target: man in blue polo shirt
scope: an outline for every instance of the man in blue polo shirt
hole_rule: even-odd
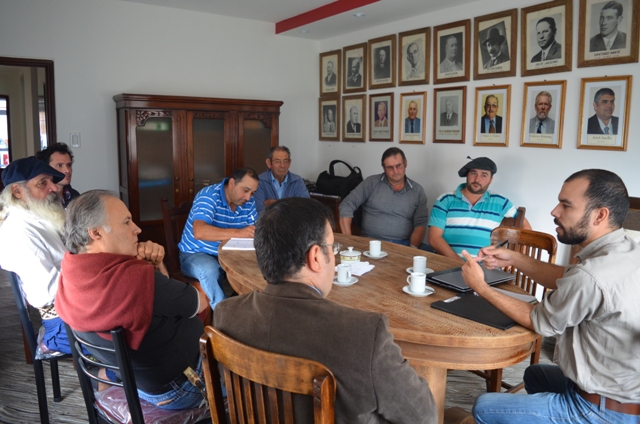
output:
[[[225,296],[219,284],[219,279],[222,273],[217,257],[220,242],[234,237],[247,238],[253,238],[255,229],[254,225],[257,218],[255,203],[252,197],[258,187],[258,176],[252,168],[242,168],[237,170],[228,178],[224,179],[221,183],[206,187],[197,194],[184,229],[181,241],[179,244],[181,269],[185,275],[198,279],[209,300],[212,310]]]
[[[445,193],[436,200],[429,219],[429,244],[440,254],[464,262],[461,257],[463,249],[468,251],[471,255],[476,255],[481,248],[490,245],[490,235],[492,230],[499,226],[504,217],[515,217],[518,211],[507,198],[499,194],[491,193],[488,189],[497,170],[497,166],[490,158],[480,157],[469,162],[458,171],[459,177],[466,177],[467,182],[459,185],[453,193]],[[531,229],[530,224],[524,219],[524,228]]]

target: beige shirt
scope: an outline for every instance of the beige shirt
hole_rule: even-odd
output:
[[[536,332],[544,336],[562,335],[558,338],[559,366],[566,376],[587,392],[599,394],[624,403],[640,403],[640,246],[625,235],[621,228],[592,242],[577,254],[580,263],[566,267],[563,277],[557,280],[557,290],[548,293],[543,302],[537,305],[530,314]]]

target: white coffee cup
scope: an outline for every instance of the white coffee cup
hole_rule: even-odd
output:
[[[427,258],[424,256],[414,256],[413,259],[413,271],[415,272],[424,273],[426,272],[427,264]]]
[[[381,254],[381,241],[375,240],[373,240],[369,242],[369,254],[374,257],[380,256]]]
[[[339,283],[346,283],[350,282],[351,278],[351,265],[349,264],[340,264],[337,266],[338,270],[337,279]]]
[[[424,293],[426,286],[426,274],[422,272],[413,272],[407,277],[407,281],[410,285],[410,291],[413,293]]]

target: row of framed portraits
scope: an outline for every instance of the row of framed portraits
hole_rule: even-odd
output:
[[[394,93],[365,94],[344,96],[324,97],[319,98],[319,139],[325,141],[364,142],[368,136],[369,141],[394,141],[394,123],[398,124],[398,139],[400,143],[425,143],[427,128],[427,92],[400,93],[399,120],[395,117]],[[632,75],[582,79],[580,104],[578,148],[626,151],[629,117]],[[562,140],[567,80],[524,83],[524,96],[520,145],[529,147],[562,148]],[[475,112],[471,120],[473,127],[473,144],[481,146],[508,146],[511,115],[518,108],[511,104],[511,84],[475,88]],[[465,143],[467,86],[434,89],[432,141],[436,143]]]
[[[470,19],[433,27],[433,44],[429,27],[373,39],[367,42],[320,54],[320,97],[361,92],[372,89],[411,85],[429,83],[431,49],[433,45],[433,84],[469,81],[471,68],[475,80],[516,76],[517,62],[518,8],[478,17],[473,20],[473,45]],[[640,0],[580,0],[578,47],[578,67],[600,66],[638,62],[640,31]],[[572,69],[572,37],[573,9],[572,0],[557,0],[521,9],[521,75],[526,76],[568,71]]]

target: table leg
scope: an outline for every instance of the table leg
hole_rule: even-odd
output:
[[[412,365],[418,374],[422,377],[426,379],[429,384],[430,389],[434,397],[438,413],[438,424],[443,424],[444,420],[444,410],[446,386],[447,370],[443,368],[431,367],[416,365]]]

